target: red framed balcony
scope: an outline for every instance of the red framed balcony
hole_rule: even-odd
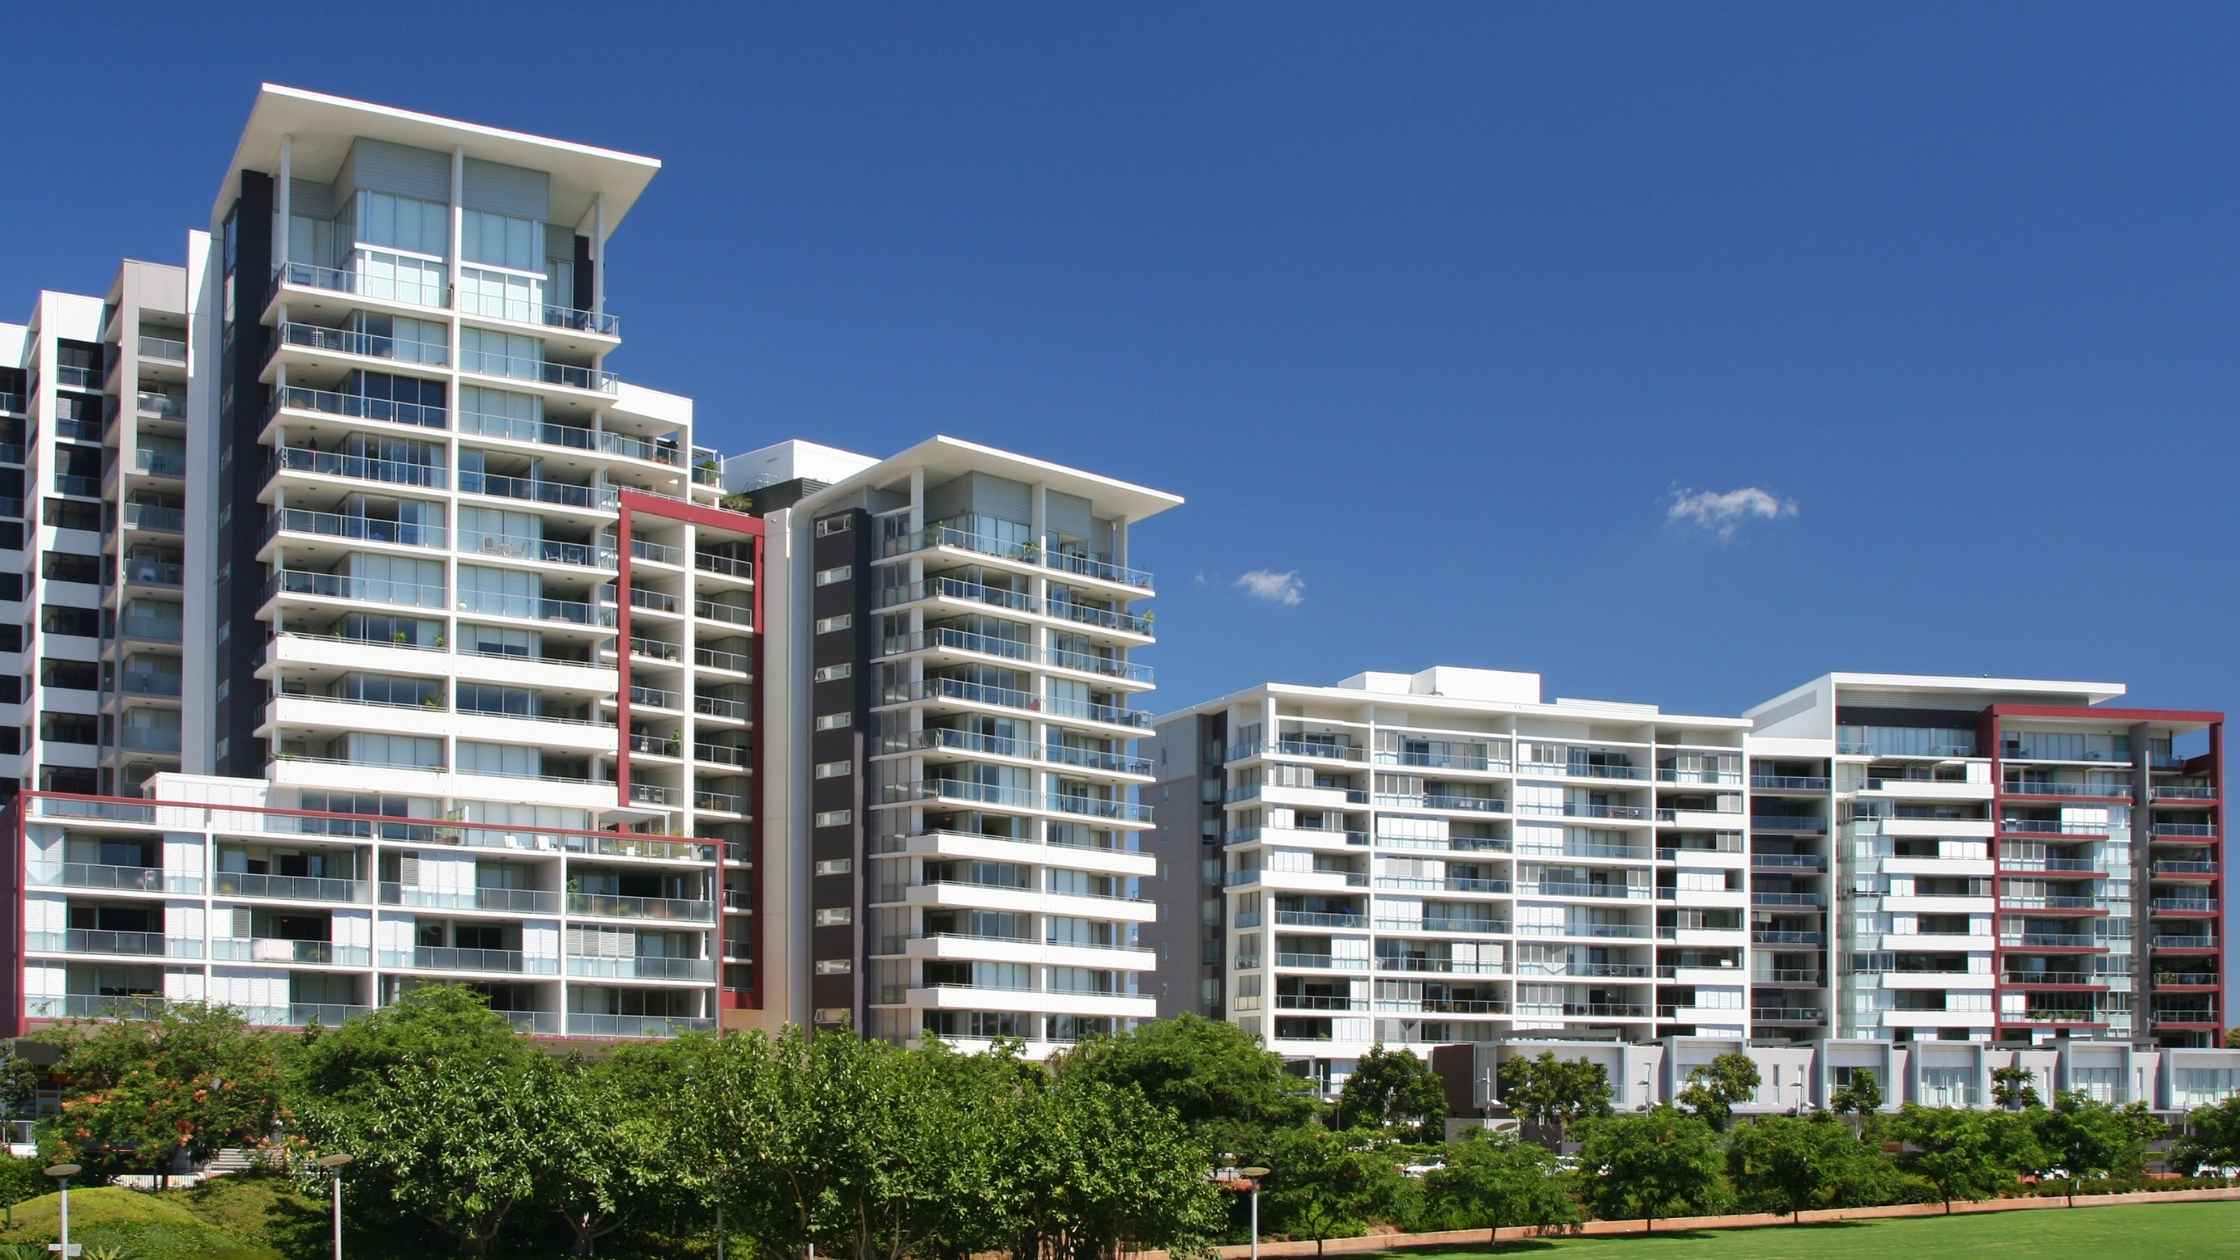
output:
[[[2200,971],[2156,971],[2151,974],[2151,984],[2153,992],[2171,992],[2175,993],[2202,992],[2213,994],[2221,991],[2222,974],[2213,970]]]

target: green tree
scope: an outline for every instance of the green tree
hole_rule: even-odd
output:
[[[546,1135],[546,1166],[537,1186],[537,1203],[556,1214],[572,1234],[574,1255],[591,1255],[597,1240],[633,1222],[672,1216],[679,1205],[667,1134],[656,1121],[655,1103],[662,1078],[655,1055],[627,1046],[605,1059],[589,1062],[571,1060],[555,1064],[549,1104],[541,1119]]]
[[[1859,1117],[1858,1128],[1864,1133],[1869,1126],[1869,1121],[1882,1109],[1884,1098],[1878,1074],[1864,1069],[1854,1069],[1844,1085],[1837,1089],[1830,1100],[1832,1110],[1840,1114],[1849,1113]]]
[[[2000,1143],[1983,1113],[1963,1108],[1931,1108],[1909,1103],[1900,1110],[1894,1130],[1909,1148],[1900,1162],[1907,1170],[1924,1178],[1936,1189],[1949,1216],[1953,1200],[1985,1199],[2014,1180],[2018,1155],[2011,1143]]]
[[[1412,1141],[1441,1141],[1447,1110],[1444,1088],[1427,1063],[1408,1050],[1386,1051],[1380,1042],[1361,1057],[1341,1089],[1338,1104],[1339,1115],[1355,1124],[1388,1127],[1403,1131]]]
[[[1598,1217],[1611,1220],[1643,1218],[1650,1231],[1659,1217],[1716,1213],[1724,1204],[1720,1138],[1702,1118],[1663,1104],[1644,1113],[1611,1115],[1583,1123],[1580,1153],[1583,1196]]]
[[[44,1161],[34,1157],[17,1157],[0,1151],[0,1210],[5,1212],[6,1228],[14,1228],[12,1210],[15,1205],[51,1192],[54,1184],[43,1174]]]
[[[2196,1107],[2188,1115],[2185,1130],[2170,1152],[2170,1165],[2196,1176],[2219,1175],[2218,1170],[2240,1164],[2240,1095],[2233,1095],[2216,1104]]]
[[[2042,1102],[2036,1088],[2036,1074],[2028,1068],[2017,1064],[1993,1069],[1991,1074],[1993,1101],[2000,1107],[2010,1110],[2041,1106]]]
[[[279,1042],[274,1035],[253,1030],[239,1014],[222,1007],[195,1006],[166,1009],[157,1018],[68,1025],[50,1037],[63,1051],[53,1073],[62,1083],[61,1113],[41,1126],[41,1153],[48,1162],[77,1162],[102,1177],[122,1172],[153,1174],[163,1186],[178,1156],[202,1164],[227,1147],[260,1145],[274,1136],[281,1122],[283,1080]]]
[[[1704,1119],[1715,1131],[1724,1132],[1730,1123],[1734,1106],[1754,1098],[1761,1081],[1760,1070],[1748,1054],[1730,1051],[1718,1056],[1708,1063],[1699,1065],[1690,1072],[1685,1086],[1678,1094],[1677,1101]]]
[[[1247,1152],[1270,1131],[1306,1122],[1320,1106],[1312,1082],[1286,1072],[1282,1058],[1263,1049],[1247,1031],[1232,1023],[1183,1014],[1110,1037],[1085,1041],[1053,1064],[1059,1076],[1083,1076],[1108,1084],[1133,1084],[1152,1104],[1169,1110],[1221,1152]]]
[[[1008,1221],[1014,1258],[1057,1257],[1067,1260],[1112,1260],[1122,1249],[1165,1249],[1171,1254],[1194,1252],[1205,1246],[1227,1219],[1223,1193],[1209,1176],[1213,1152],[1172,1113],[1151,1103],[1135,1087],[1067,1073],[1019,1111],[1018,1154]]]
[[[1303,1126],[1273,1133],[1262,1162],[1272,1171],[1261,1180],[1262,1227],[1269,1233],[1316,1240],[1319,1254],[1326,1238],[1363,1235],[1373,1221],[1392,1218],[1400,1193],[1399,1158],[1375,1132],[1367,1130],[1336,1132],[1316,1126]]]
[[[1727,1158],[1728,1176],[1745,1210],[1798,1216],[1803,1210],[1837,1206],[1848,1190],[1879,1189],[1888,1181],[1880,1151],[1863,1144],[1829,1114],[1812,1117],[1768,1116],[1736,1128],[1728,1141]]]
[[[1502,1101],[1537,1136],[1560,1145],[1574,1124],[1582,1120],[1611,1114],[1612,1087],[1606,1072],[1600,1064],[1582,1060],[1558,1059],[1552,1052],[1543,1052],[1535,1058],[1518,1058],[1500,1065],[1497,1076]]]
[[[319,1149],[352,1153],[348,1188],[385,1196],[394,1209],[422,1221],[453,1240],[466,1254],[487,1254],[510,1215],[529,1200],[552,1174],[558,1125],[576,1119],[562,1079],[566,1066],[530,1051],[486,1060],[456,1054],[387,1067],[356,1086],[348,1106],[309,1105],[302,1114],[303,1133]]]
[[[2066,1204],[2073,1207],[2077,1184],[2090,1177],[2134,1178],[2143,1170],[2147,1140],[2161,1128],[2143,1108],[2118,1108],[2073,1092],[2058,1094],[2054,1106],[2042,1116],[2037,1126],[2046,1162],[2065,1172]]]
[[[1425,1182],[1431,1210],[1445,1228],[1487,1228],[1489,1245],[1498,1249],[1498,1230],[1505,1227],[1570,1225],[1578,1219],[1578,1206],[1570,1191],[1570,1179],[1562,1174],[1551,1152],[1538,1144],[1521,1141],[1513,1135],[1475,1131],[1458,1141],[1448,1144],[1442,1166],[1429,1174]]]

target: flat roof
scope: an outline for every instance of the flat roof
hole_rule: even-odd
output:
[[[299,178],[332,179],[358,136],[444,152],[460,146],[473,158],[546,172],[551,178],[551,222],[578,226],[588,218],[595,195],[606,194],[606,226],[611,235],[662,164],[656,159],[277,84],[263,83],[211,209],[213,229],[238,195],[241,171],[248,169],[277,174],[282,137],[294,138],[293,167]]]
[[[1155,720],[1160,725],[1181,716],[1207,712],[1263,692],[1273,696],[1359,705],[1384,704],[1388,706],[1467,713],[1587,719],[1610,722],[1645,724],[1657,723],[1714,730],[1749,731],[1753,724],[1748,718],[1667,713],[1653,705],[1561,698],[1551,702],[1528,702],[1368,690],[1363,688],[1263,682],[1168,712]]]
[[[803,500],[799,506],[810,510],[866,487],[881,485],[898,475],[921,468],[931,473],[954,475],[976,470],[1044,484],[1087,499],[1104,512],[1132,523],[1183,504],[1182,496],[944,435],[933,436]]]

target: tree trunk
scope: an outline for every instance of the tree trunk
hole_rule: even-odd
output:
[[[1949,1197],[1944,1199],[1944,1214],[1948,1216],[1952,1214],[1952,1202]]]

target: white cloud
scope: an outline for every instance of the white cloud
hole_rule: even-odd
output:
[[[1265,569],[1257,569],[1244,573],[1233,584],[1255,598],[1288,607],[1300,606],[1304,600],[1304,582],[1296,570],[1279,572]]]
[[[1796,500],[1780,498],[1768,490],[1755,486],[1745,486],[1725,491],[1675,489],[1667,514],[1668,524],[1690,523],[1710,531],[1722,542],[1732,541],[1741,525],[1753,521],[1769,521],[1795,517],[1800,512]]]

